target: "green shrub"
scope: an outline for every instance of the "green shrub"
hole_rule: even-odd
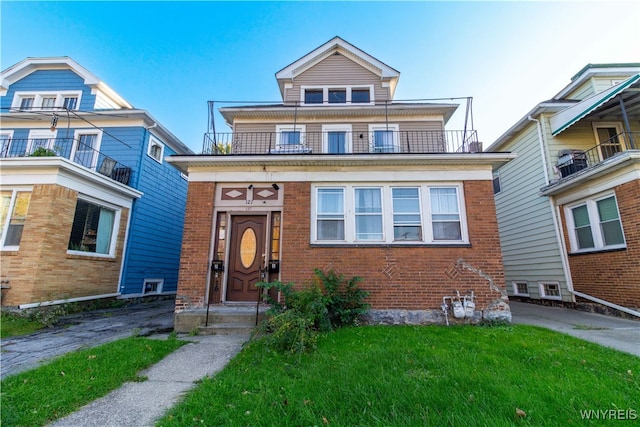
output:
[[[258,283],[259,287],[267,290],[274,289],[280,293],[280,301],[267,297],[271,307],[266,313],[266,319],[261,324],[257,332],[258,336],[263,336],[267,344],[278,351],[300,353],[315,348],[318,334],[322,332],[328,332],[340,327],[357,324],[360,315],[367,311],[368,305],[363,300],[368,296],[368,292],[361,290],[358,285],[362,278],[355,277],[347,282],[343,276],[331,271],[326,274],[316,268],[314,271],[318,282],[296,291],[292,283],[285,284],[279,281],[268,283]]]
[[[58,154],[56,151],[49,149],[45,147],[39,147],[34,150],[30,156],[35,157],[49,157],[58,156]]]

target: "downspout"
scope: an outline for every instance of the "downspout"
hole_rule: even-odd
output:
[[[568,261],[568,257],[564,241],[564,235],[561,227],[559,223],[559,208],[556,207],[552,197],[548,197],[550,211],[552,215],[553,224],[557,242],[560,252],[561,258],[561,262],[564,272],[567,289],[572,296],[572,302],[575,302],[575,297],[573,287],[572,278]],[[545,180],[545,185],[549,183],[549,175],[547,167],[544,139],[541,121],[530,116],[528,116],[528,120],[531,121],[536,122],[540,151],[542,161]]]

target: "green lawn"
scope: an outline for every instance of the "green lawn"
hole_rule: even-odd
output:
[[[69,414],[90,402],[117,388],[127,381],[140,381],[145,379],[137,376],[137,372],[157,362],[185,343],[174,338],[165,340],[131,337],[90,349],[68,354],[38,368],[6,378],[1,382],[1,426],[40,426]]]
[[[4,312],[0,312],[0,337],[5,338],[22,335],[26,335],[44,327],[42,323],[30,319],[26,317]]]
[[[440,426],[583,425],[591,423],[581,418],[581,411],[598,410],[624,410],[627,417],[640,416],[640,358],[540,328],[525,326],[481,327],[393,327],[378,326],[342,329],[321,337],[316,351],[301,355],[283,355],[268,351],[261,342],[252,342],[214,378],[205,380],[160,422],[159,426],[216,425],[285,426]]]

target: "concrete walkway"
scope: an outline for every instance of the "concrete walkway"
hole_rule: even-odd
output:
[[[53,427],[137,427],[154,426],[155,422],[165,414],[167,410],[179,402],[186,392],[195,387],[196,381],[214,374],[226,366],[229,360],[237,354],[248,339],[248,335],[212,335],[180,338],[191,341],[152,367],[140,373],[141,376],[147,376],[149,380],[142,382],[129,382],[106,396],[90,403],[74,413],[50,425]]]
[[[512,324],[526,324],[539,326],[563,333],[621,351],[635,355],[640,357],[640,320],[636,321],[609,316],[556,307],[552,307],[512,301],[510,305],[512,313]]]

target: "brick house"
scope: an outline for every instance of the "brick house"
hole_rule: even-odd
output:
[[[28,58],[2,71],[0,149],[0,184],[2,207],[0,214],[0,241],[2,288],[2,305],[23,307],[108,297],[135,296],[150,294],[174,294],[176,290],[187,187],[186,179],[163,159],[166,155],[192,153],[189,149],[145,110],[136,109],[98,78],[68,56],[47,58]]]
[[[168,161],[190,178],[176,307],[176,329],[189,330],[203,321],[206,304],[254,303],[259,297],[255,282],[278,280],[304,286],[312,281],[314,268],[363,278],[362,287],[370,292],[371,322],[416,323],[444,322],[443,297],[474,293],[476,309],[473,320],[510,318],[505,290],[492,187],[492,170],[515,157],[507,153],[482,153],[475,130],[445,130],[445,125],[459,105],[434,102],[393,101],[399,72],[340,38],[336,37],[276,73],[283,103],[221,107],[219,111],[233,131],[229,134],[207,134],[202,155],[168,157]]]
[[[604,312],[622,312],[640,317],[640,63],[624,64],[589,64],[572,77],[570,83],[551,99],[541,102],[493,143],[487,150],[507,150],[517,153],[517,158],[496,170],[497,190],[495,196],[504,261],[505,277],[510,298],[553,305],[577,306]]]

